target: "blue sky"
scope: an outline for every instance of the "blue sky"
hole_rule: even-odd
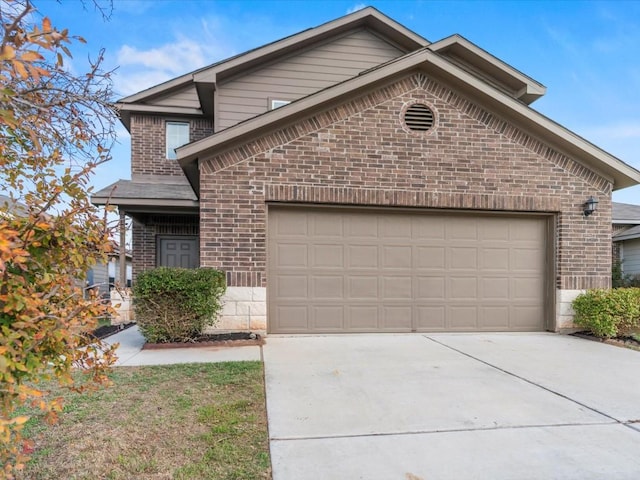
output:
[[[54,24],[86,39],[87,45],[74,47],[73,68],[80,71],[87,55],[93,56],[101,48],[106,48],[106,67],[117,69],[114,79],[115,91],[124,96],[211,63],[331,20],[366,5],[371,5],[432,42],[457,33],[545,85],[548,93],[532,107],[640,170],[640,1],[410,1],[296,1],[115,0],[111,19],[105,22],[89,1],[63,0],[61,4],[50,0],[35,1],[40,13],[49,16]],[[114,160],[99,170],[93,184],[100,189],[120,178],[129,178],[129,140],[125,128],[119,128],[120,144],[113,150]],[[614,201],[640,204],[640,186],[614,192]]]

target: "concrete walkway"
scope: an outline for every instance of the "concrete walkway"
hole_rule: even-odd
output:
[[[297,337],[269,336],[264,349],[269,427],[274,480],[351,479],[383,480],[548,479],[639,479],[640,470],[640,353],[573,337],[542,333],[534,334],[342,335]]]
[[[104,341],[109,344],[120,343],[117,350],[118,360],[116,366],[129,366],[160,365],[186,363],[201,363],[235,361],[261,361],[261,355],[260,346],[179,348],[150,350],[141,350],[145,342],[137,327],[134,326],[107,338]]]

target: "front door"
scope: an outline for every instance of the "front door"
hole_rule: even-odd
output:
[[[198,237],[194,236],[162,236],[158,238],[158,256],[157,260],[158,266],[189,268],[197,268],[199,265],[199,250]]]

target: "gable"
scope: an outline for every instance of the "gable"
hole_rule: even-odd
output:
[[[140,103],[147,105],[151,105],[165,107],[180,107],[196,109],[200,109],[200,104],[195,86],[190,84],[189,86],[173,91],[165,93],[156,97],[151,98]]]
[[[240,122],[264,113],[269,110],[271,99],[293,101],[351,78],[366,70],[401,56],[405,52],[365,28],[353,31],[324,43],[294,54],[219,85],[218,90],[218,127],[216,131],[223,130]]]
[[[490,195],[500,192],[520,196],[529,194],[539,201],[550,201],[559,190],[588,188],[609,196],[611,187],[609,180],[532,136],[499,116],[488,111],[440,83],[417,73],[329,110],[241,145],[224,153],[204,159],[201,165],[204,172],[211,174],[225,170],[224,176],[240,178],[245,169],[254,177],[261,168],[271,168],[300,179],[313,170],[313,183],[330,185],[337,177],[349,184],[357,183],[366,188],[377,185],[382,188],[426,191],[437,194],[463,193],[469,191]],[[406,129],[400,120],[402,110],[415,102],[426,104],[435,112],[437,127],[425,134],[417,134]],[[210,188],[203,182],[200,188]],[[353,174],[358,180],[348,179]]]

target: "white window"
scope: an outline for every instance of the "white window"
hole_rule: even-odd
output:
[[[176,154],[175,149],[185,144],[189,143],[189,123],[185,122],[166,122],[166,159],[176,159]]]
[[[272,110],[286,105],[292,102],[286,100],[282,100],[272,99],[271,102],[271,108]]]

